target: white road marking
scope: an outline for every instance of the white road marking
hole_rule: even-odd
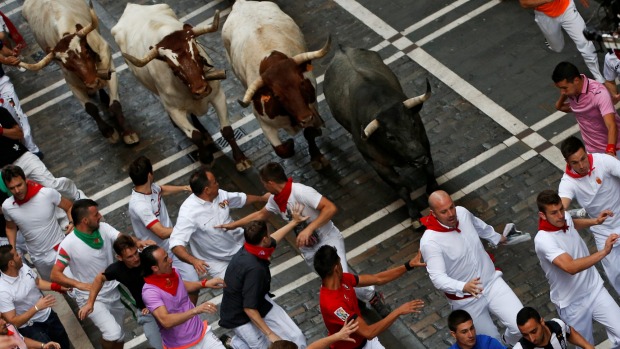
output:
[[[436,12],[402,31],[401,30],[401,34],[405,36],[412,33],[417,30],[441,17],[463,5],[471,0],[459,0],[455,2],[446,6],[442,9]]]

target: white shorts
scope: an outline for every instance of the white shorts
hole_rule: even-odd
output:
[[[192,346],[183,349],[226,349],[222,343],[215,335],[212,331],[210,325],[206,332],[201,341]],[[167,347],[164,349],[173,349]]]

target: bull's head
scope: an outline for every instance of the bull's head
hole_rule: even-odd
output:
[[[274,51],[267,57],[262,60],[259,70],[260,77],[249,85],[243,99],[239,101],[242,106],[247,107],[252,100],[259,113],[270,116],[289,115],[293,124],[297,124],[303,127],[312,126],[319,126],[323,123],[317,111],[311,104],[316,101],[316,91],[310,80],[303,75],[311,69],[310,61],[325,56],[329,50],[331,42],[331,36],[319,51],[306,52],[290,57],[278,51]]]
[[[47,49],[48,53],[45,57],[35,64],[20,63],[20,66],[26,69],[35,71],[41,69],[55,59],[67,70],[75,73],[88,88],[97,89],[103,85],[102,79],[109,80],[109,71],[103,72],[98,72],[96,65],[100,60],[99,56],[89,45],[87,41],[87,35],[98,27],[98,19],[94,11],[93,6],[91,1],[89,10],[91,18],[91,23],[84,27],[80,24],[76,24],[76,32],[72,33],[65,33],[58,43],[52,48]]]
[[[425,165],[428,161],[428,143],[422,123],[419,114],[424,102],[430,98],[431,94],[431,88],[430,83],[427,78],[427,89],[425,94],[411,98],[392,106],[388,109],[381,112],[376,118],[371,121],[362,129],[361,136],[361,140],[368,141],[371,136],[373,137],[373,145],[382,147],[386,149],[401,163],[406,163],[417,166]]]
[[[175,75],[179,78],[187,85],[194,97],[198,99],[206,96],[212,91],[207,81],[226,78],[225,71],[212,69],[213,67],[209,62],[206,53],[196,42],[195,38],[204,34],[217,31],[219,24],[219,11],[216,11],[212,25],[208,27],[194,28],[188,24],[184,24],[182,29],[171,33],[167,35],[158,43],[142,58],[137,58],[123,52],[125,59],[135,66],[142,67],[154,59],[162,60],[167,63]]]

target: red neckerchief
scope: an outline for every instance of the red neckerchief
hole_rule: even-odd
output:
[[[434,215],[430,214],[429,215],[421,218],[420,221],[421,221],[423,225],[427,227],[427,229],[433,230],[439,232],[450,232],[455,231],[459,233],[462,231],[458,228],[458,220],[456,226],[453,228],[448,228],[444,226],[440,223],[439,222]]]
[[[22,205],[26,203],[27,202],[39,192],[43,187],[43,186],[38,183],[35,182],[27,179],[26,183],[27,187],[27,191],[26,195],[23,200],[18,200],[15,196],[15,201],[18,205]]]
[[[246,242],[244,244],[244,248],[251,254],[257,257],[258,258],[269,261],[271,257],[271,256],[275,250],[275,246],[273,247],[263,247],[255,245],[252,245]]]
[[[288,199],[291,193],[293,180],[291,179],[293,178],[288,178],[287,182],[283,188],[279,193],[274,195],[274,200],[278,206],[281,212],[286,212],[287,205]]]
[[[582,175],[577,173],[573,170],[572,169],[568,163],[566,166],[565,173],[569,176],[573,178],[582,178],[586,176],[590,176],[595,167],[593,167],[593,158],[592,154],[587,154],[590,166],[590,168],[587,174],[586,175]]]
[[[567,231],[569,227],[565,224],[564,226],[559,228],[553,225],[546,220],[539,218],[539,225],[538,229],[541,230],[551,232],[556,232],[561,230],[565,233]]]
[[[179,277],[177,273],[175,268],[173,268],[172,272],[168,274],[159,274],[157,275],[153,274],[149,276],[144,277],[145,283],[153,285],[167,292],[175,297],[178,289],[179,281]]]

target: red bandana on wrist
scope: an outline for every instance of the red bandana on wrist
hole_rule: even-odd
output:
[[[458,220],[456,226],[453,228],[448,228],[444,226],[438,221],[434,215],[430,214],[427,216],[423,217],[420,219],[421,223],[429,229],[434,231],[441,232],[450,232],[455,231],[459,233],[462,231],[458,228]]]
[[[179,277],[177,273],[175,268],[173,268],[172,272],[168,274],[161,274],[157,275],[153,274],[149,276],[144,277],[145,283],[153,285],[167,292],[173,296],[175,296],[177,292],[179,283]]]
[[[26,195],[23,200],[18,200],[15,196],[15,201],[18,205],[22,205],[26,203],[27,202],[39,192],[43,187],[42,185],[33,181],[27,179],[26,183],[27,187],[27,191]]]
[[[565,224],[563,227],[559,227],[559,228],[553,225],[546,220],[539,218],[539,230],[541,230],[551,232],[556,232],[561,230],[564,232],[568,231],[569,226]]]
[[[274,247],[264,247],[248,244],[250,243],[245,242],[244,244],[244,248],[251,254],[257,257],[257,258],[269,261],[275,249],[275,245]]]
[[[287,205],[288,199],[291,193],[293,180],[291,179],[293,178],[288,178],[288,179],[284,187],[279,193],[274,195],[274,200],[278,206],[281,212],[286,212]]]
[[[565,173],[569,176],[573,178],[582,178],[586,176],[590,176],[595,167],[593,167],[593,158],[592,154],[587,154],[590,166],[588,173],[586,175],[582,175],[577,173],[571,168],[569,164],[566,165]]]

